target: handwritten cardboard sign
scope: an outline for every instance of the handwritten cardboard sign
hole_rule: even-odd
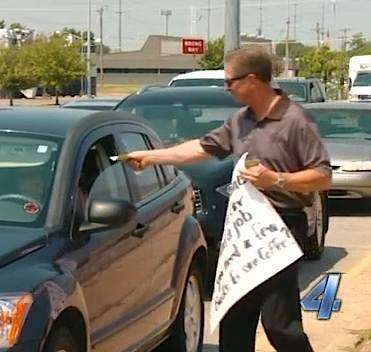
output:
[[[226,217],[224,231],[220,251],[211,305],[210,320],[210,327],[213,332],[224,316],[232,306],[250,291],[301,257],[303,253],[291,233],[265,196],[250,183],[240,178],[238,170],[243,167],[246,154],[238,161],[233,172],[232,182],[229,188],[230,197]]]

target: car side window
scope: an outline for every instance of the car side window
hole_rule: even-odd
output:
[[[99,140],[90,147],[85,157],[79,178],[78,185],[78,192],[77,196],[80,209],[83,213],[85,221],[87,219],[87,206],[91,199],[104,199],[111,198],[130,200],[130,196],[129,189],[121,162],[118,161],[118,153],[112,136],[108,136]]]
[[[320,98],[321,100],[322,95],[320,90],[318,86],[315,84],[311,83],[310,87],[310,92],[311,100],[314,101],[319,101]]]
[[[153,166],[151,166],[139,171],[135,171],[137,182],[139,186],[139,192],[141,200],[160,190],[160,169]],[[130,132],[120,133],[121,142],[125,145],[128,152],[140,150],[145,150],[150,149],[145,140],[143,135],[139,133]]]

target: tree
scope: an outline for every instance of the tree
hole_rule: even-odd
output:
[[[37,85],[37,78],[34,74],[33,69],[28,60],[28,52],[27,48],[8,47],[0,50],[0,86],[9,94],[10,102],[10,106],[12,106],[15,92],[27,88]]]
[[[55,89],[56,95],[55,105],[59,105],[59,101],[58,96],[64,85],[65,85],[79,78],[85,74],[85,64],[80,54],[81,46],[73,43],[70,45],[67,44],[65,39],[61,37],[54,37],[50,38],[42,38],[32,44],[32,53],[28,56],[35,68],[35,73],[44,87]]]
[[[288,44],[289,50],[289,56],[293,58],[300,57],[313,50],[313,47],[309,46],[305,46],[305,45],[299,42],[290,41]],[[276,45],[276,55],[281,58],[285,57],[285,46],[286,48],[285,42],[281,42]]]
[[[206,52],[199,62],[200,66],[204,69],[223,69],[224,65],[224,37],[222,37],[217,39],[209,41],[207,44],[207,48]]]
[[[17,22],[13,22],[15,23],[11,23],[9,26],[9,29],[13,30],[17,29],[22,30],[26,29],[26,27]]]
[[[5,20],[0,20],[0,29],[4,29],[5,27]]]
[[[317,49],[313,49],[304,55],[298,60],[299,64],[299,71],[301,76],[310,77],[316,77],[322,80],[327,89],[327,84],[330,80],[332,76],[334,71],[337,70],[335,56],[336,58],[336,53],[330,49],[327,45],[323,45]]]
[[[359,33],[354,34],[349,42],[349,51],[348,49],[349,56],[366,55],[371,55],[371,42],[367,41],[364,37],[363,33],[359,32]]]

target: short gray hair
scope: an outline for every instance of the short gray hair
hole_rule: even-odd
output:
[[[231,66],[235,75],[237,76],[241,76],[245,74],[255,74],[262,82],[268,83],[271,81],[272,73],[272,61],[271,57],[266,50],[261,47],[256,45],[253,45],[246,48],[242,48],[227,53],[225,57],[225,65]]]

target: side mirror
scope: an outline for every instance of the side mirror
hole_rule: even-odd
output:
[[[127,223],[135,217],[137,211],[133,204],[127,201],[123,200],[115,199],[103,200],[98,199],[94,199],[89,203],[88,216],[88,221],[94,223],[109,225],[123,225]]]

